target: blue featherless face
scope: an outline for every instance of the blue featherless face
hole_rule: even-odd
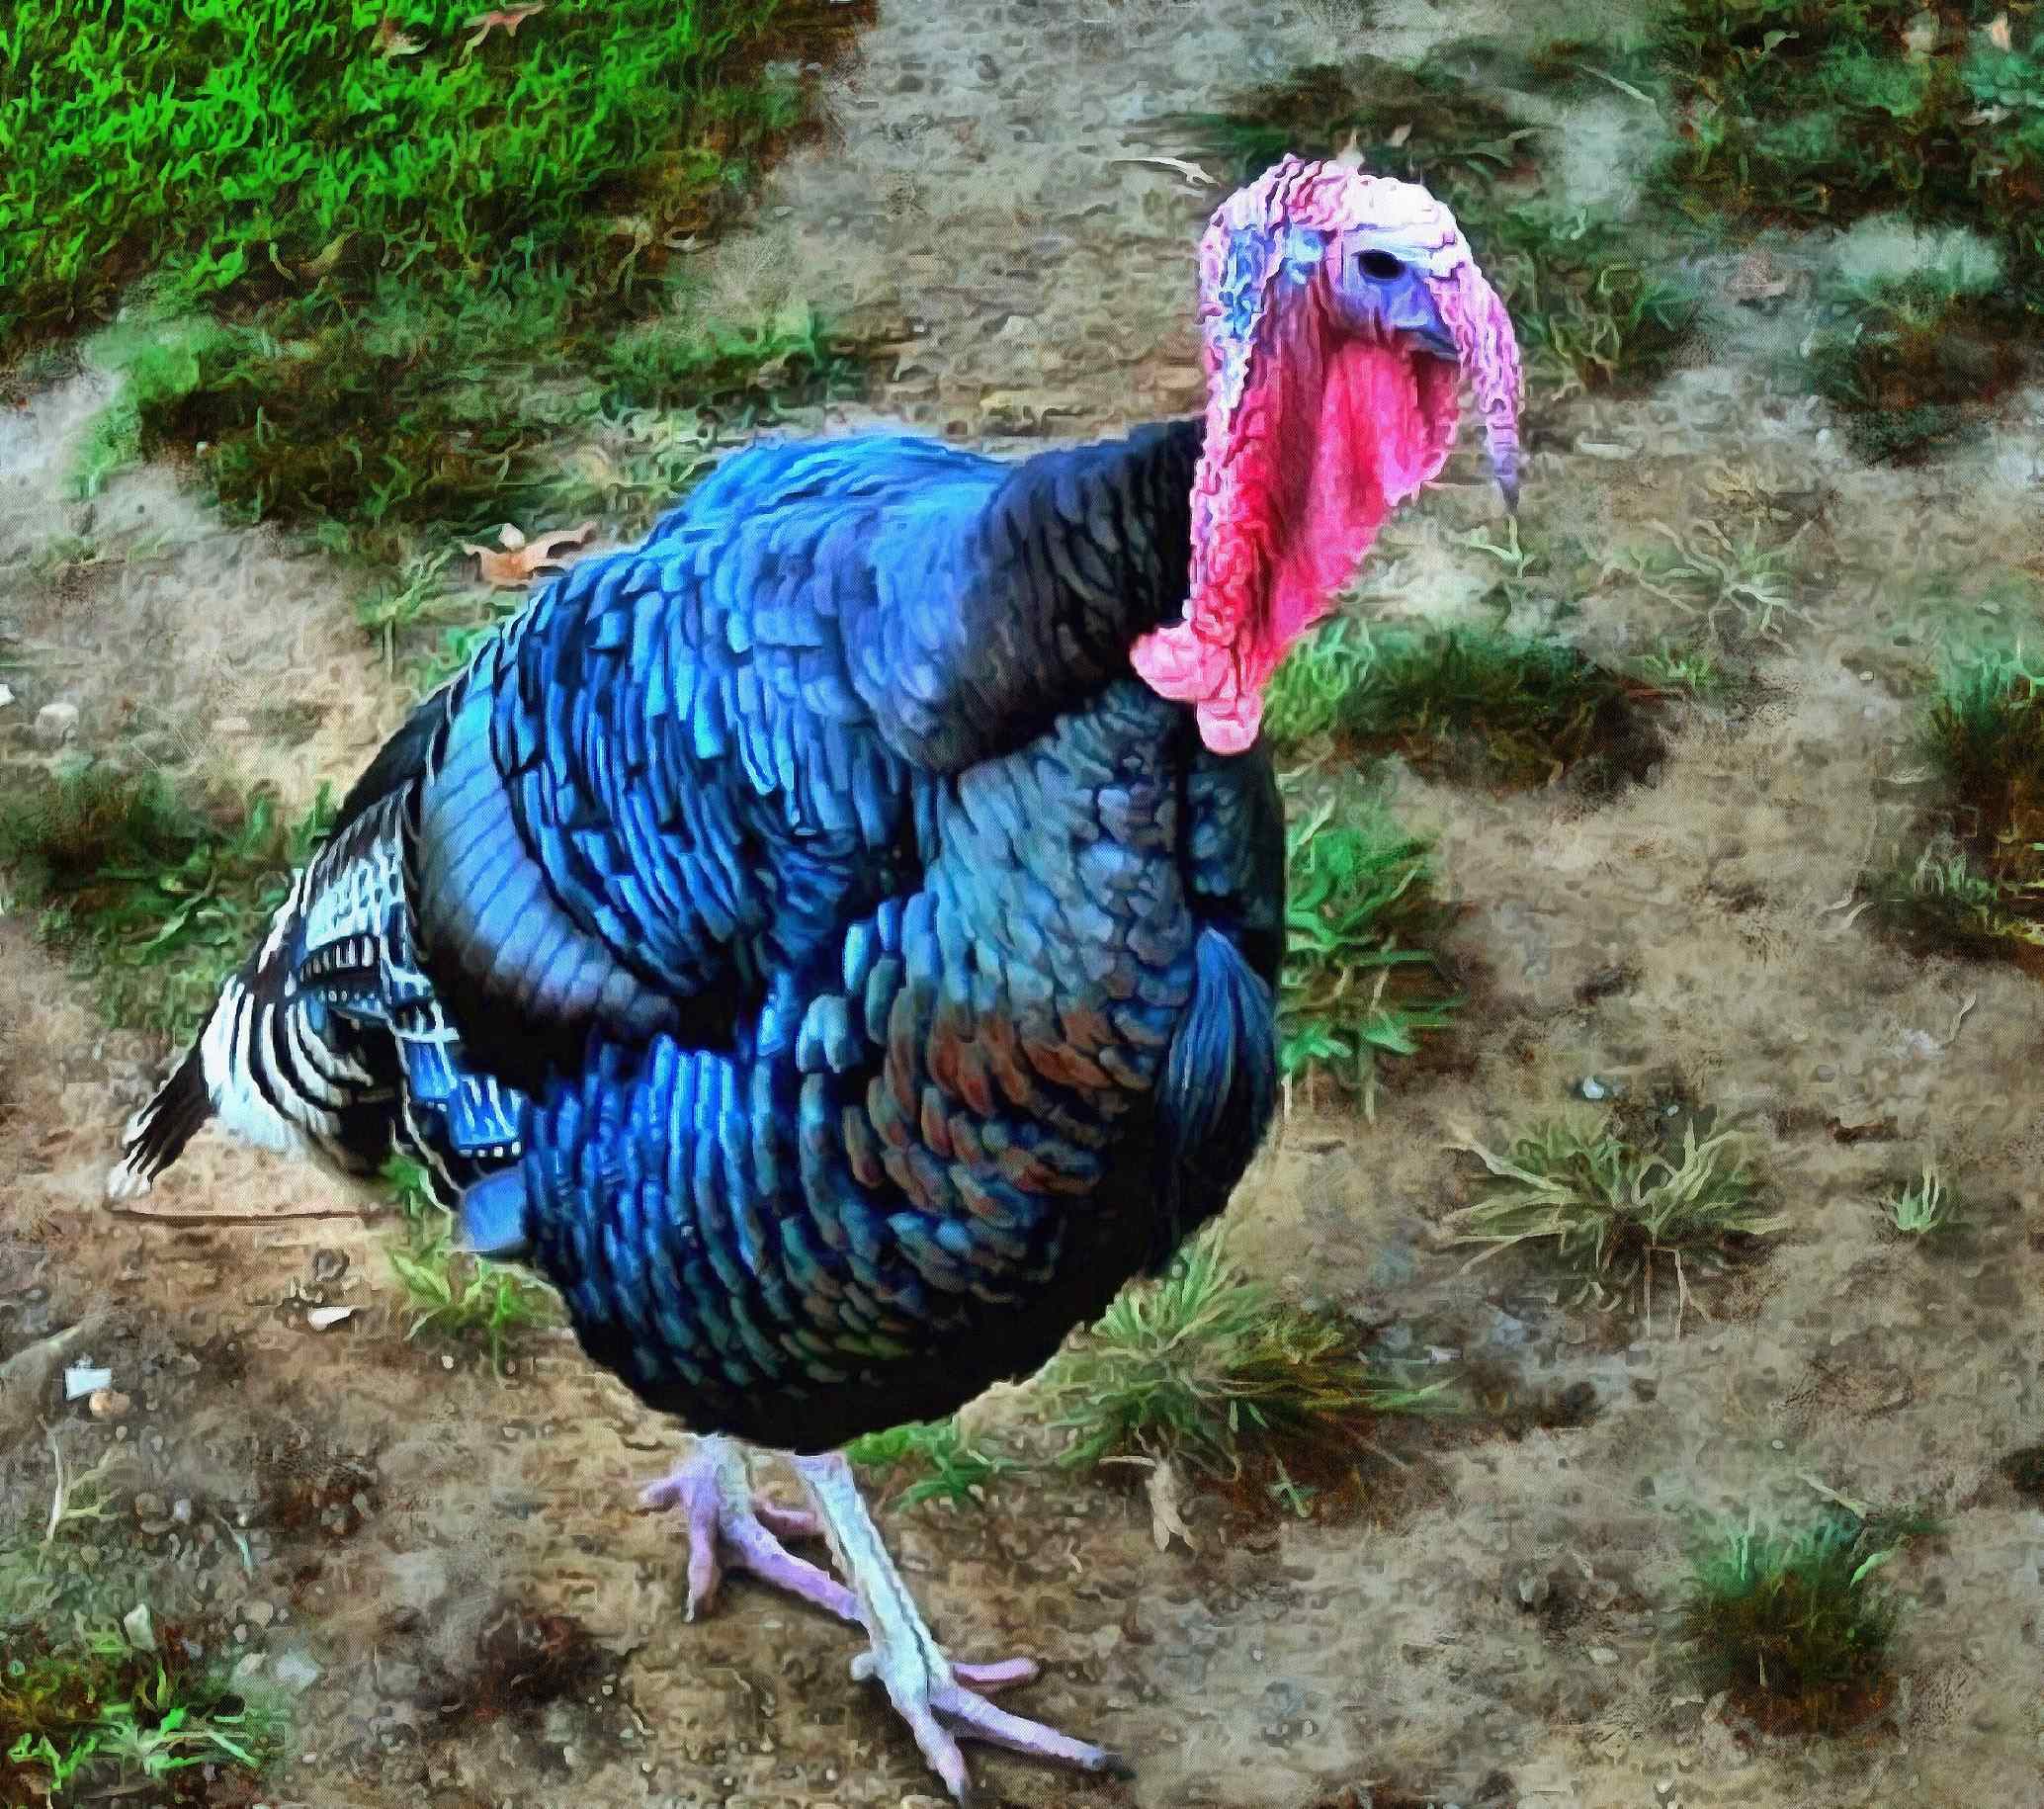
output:
[[[2044,1809],[2044,12],[2041,0],[1618,0],[1595,33],[1552,6],[1348,0],[0,0],[0,1805],[660,1805],[1579,1809]]]

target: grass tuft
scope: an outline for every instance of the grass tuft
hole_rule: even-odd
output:
[[[1811,388],[1842,412],[1850,445],[1868,462],[1912,463],[1976,435],[1987,406],[2020,380],[2022,316],[1994,288],[1983,289],[1951,267],[1934,267],[1899,277],[1863,281],[1842,288],[1832,306],[1832,318],[1810,335],[1805,376]]]
[[[1187,1242],[1162,1277],[1128,1286],[1099,1322],[1054,1363],[1045,1383],[1065,1411],[1052,1422],[1070,1436],[1061,1464],[1087,1469],[1120,1456],[1181,1461],[1211,1477],[1233,1480],[1268,1470],[1282,1489],[1290,1477],[1283,1464],[1317,1452],[1352,1453],[1366,1444],[1370,1424],[1381,1416],[1426,1411],[1447,1384],[1415,1386],[1365,1359],[1352,1330],[1334,1317],[1284,1304],[1265,1286],[1248,1278],[1227,1253],[1223,1229],[1216,1224]]]
[[[18,899],[41,906],[43,938],[73,953],[109,1024],[148,1029],[181,1043],[195,1035],[226,975],[245,958],[271,913],[287,895],[291,873],[311,855],[332,818],[325,791],[305,817],[288,822],[267,792],[240,798],[217,792],[195,805],[157,774],[134,775],[104,764],[86,762],[41,778],[0,806],[0,855]]]
[[[1295,810],[1287,828],[1287,950],[1281,974],[1278,1021],[1280,1066],[1288,1090],[1297,1078],[1324,1072],[1360,1094],[1367,1114],[1374,1114],[1377,1064],[1384,1055],[1413,1056],[1424,1033],[1446,1028],[1464,999],[1448,990],[1441,961],[1432,946],[1449,914],[1433,895],[1429,843],[1403,830],[1380,798]]]
[[[1779,624],[1784,619],[1811,620],[1797,602],[1797,551],[1802,529],[1783,536],[1757,516],[1736,533],[1715,520],[1696,521],[1679,528],[1658,522],[1649,525],[1667,543],[1630,549],[1607,562],[1607,572],[1624,572],[1649,591],[1702,621],[1714,635],[1725,636],[1727,620],[1745,635],[1786,646]]]
[[[1626,680],[1560,643],[1488,630],[1377,628],[1343,617],[1301,646],[1278,672],[1271,686],[1269,732],[1280,749],[1320,734],[1361,753],[1400,754],[1417,770],[1460,781],[1513,787],[1550,783],[1575,770],[1574,783],[1592,792],[1644,775],[1661,748],[1641,720]]]
[[[503,1376],[512,1344],[522,1333],[560,1322],[556,1295],[542,1279],[518,1266],[494,1262],[456,1248],[452,1217],[434,1201],[424,1166],[408,1157],[392,1156],[383,1173],[407,1228],[403,1241],[385,1244],[385,1255],[414,1312],[406,1340],[428,1332],[445,1340],[477,1340],[487,1349],[494,1372]]]
[[[1904,1186],[1885,1202],[1882,1209],[1892,1229],[1901,1236],[1926,1240],[1952,1232],[1961,1225],[1963,1216],[1960,1202],[1949,1190],[1940,1167],[1933,1162],[1924,1163],[1919,1179]]]
[[[1871,895],[1884,920],[1899,933],[1975,957],[2015,956],[2034,961],[2044,946],[2044,675],[2031,668],[2019,644],[2013,647],[1974,648],[1950,660],[1925,710],[1917,737],[1918,750],[1941,785],[1941,800],[1927,815],[1926,837],[1916,857],[1872,882]]]
[[[1515,1137],[1500,1154],[1467,1136],[1447,1146],[1479,1158],[1490,1177],[1486,1197],[1450,1216],[1455,1242],[1490,1246],[1476,1260],[1528,1243],[1545,1243],[1559,1265],[1581,1279],[1577,1298],[1638,1295],[1651,1314],[1656,1257],[1663,1258],[1661,1277],[1675,1282],[1682,1309],[1690,1303],[1684,1259],[1721,1260],[1787,1227],[1788,1219],[1767,1209],[1729,1130],[1698,1140],[1694,1118],[1685,1122],[1679,1148],[1647,1149],[1607,1120],[1548,1120]]]
[[[1696,1558],[1682,1610],[1682,1627],[1709,1689],[1723,1689],[1767,1732],[1835,1734],[1859,1725],[1880,1712],[1890,1699],[1893,1681],[1889,1657],[1900,1611],[1891,1594],[1876,1581],[1877,1570],[1894,1557],[1907,1533],[1834,1512],[1799,1530],[1726,1529]]]

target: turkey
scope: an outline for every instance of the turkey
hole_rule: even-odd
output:
[[[475,1249],[530,1260],[560,1289],[585,1352],[699,1435],[688,1458],[645,1496],[686,1522],[690,1615],[734,1564],[865,1629],[856,1676],[877,1678],[953,1794],[967,1793],[961,1735],[1096,1770],[1119,1764],[1107,1751],[995,1707],[985,1692],[1035,1675],[1030,1661],[963,1664],[937,1645],[882,1544],[838,1446],[868,1429],[950,1414],[996,1379],[1025,1374],[1228,1201],[1274,1110],[1273,994],[1283,939],[1283,820],[1258,724],[1264,687],[1290,644],[1330,606],[1390,513],[1442,470],[1468,381],[1507,507],[1516,497],[1520,364],[1509,321],[1449,213],[1416,185],[1290,158],[1220,207],[1200,247],[1207,414],[1010,464],[916,438],[872,435],[757,445],[728,458],[636,549],[588,559],[549,585],[378,753],[183,1063],[128,1127],[110,1192],[145,1189],[209,1118],[253,1142],[370,1174],[397,1150],[423,1163]],[[789,1452],[809,1504],[800,1511],[753,1499],[741,1442]],[[820,1533],[836,1576],[787,1546]]]

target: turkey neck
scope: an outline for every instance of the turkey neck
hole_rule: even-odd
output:
[[[1038,737],[1059,716],[1087,707],[1105,685],[1129,675],[1132,644],[1184,609],[1190,565],[1191,492],[1203,440],[1199,422],[1180,421],[1141,427],[1123,440],[1040,454],[1016,466],[952,547],[919,552],[917,595],[896,598],[886,658],[864,663],[861,686],[895,751],[928,770],[951,772],[1008,753]]]

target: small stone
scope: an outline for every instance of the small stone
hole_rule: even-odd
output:
[[[39,711],[34,724],[34,735],[39,742],[47,746],[60,746],[75,737],[79,721],[79,711],[76,705],[65,702],[55,702],[44,706]]]
[[[15,695],[10,687],[0,682],[0,708],[5,708],[12,705],[15,700]]]
[[[150,1613],[146,1604],[138,1604],[123,1617],[123,1629],[130,1647],[138,1651],[155,1652],[156,1646]]]
[[[257,1599],[246,1603],[243,1610],[244,1617],[253,1626],[260,1629],[268,1627],[276,1616],[276,1609],[269,1601]]]
[[[1605,1646],[1591,1646],[1588,1653],[1592,1663],[1599,1667],[1607,1667],[1618,1663],[1619,1655],[1615,1649]]]
[[[88,1398],[88,1409],[93,1418],[103,1420],[117,1420],[123,1418],[128,1411],[131,1404],[128,1395],[109,1388],[95,1390]]]

